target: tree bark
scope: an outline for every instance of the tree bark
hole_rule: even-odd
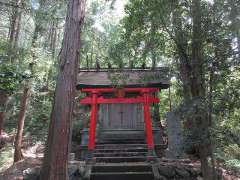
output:
[[[6,92],[2,91],[0,91],[0,141],[1,139],[1,138],[3,130],[4,121],[5,111],[6,105],[8,98],[8,96]]]
[[[191,123],[199,130],[193,129],[189,129],[189,131],[193,131],[193,133],[199,133],[201,129],[202,134],[198,134],[198,141],[201,141],[201,143],[197,143],[197,151],[200,157],[203,176],[205,180],[209,180],[213,178],[212,174],[212,170],[209,166],[208,159],[207,159],[212,152],[210,137],[209,132],[209,125],[207,113],[203,113],[203,109],[206,104],[205,99],[206,95],[205,95],[204,62],[202,52],[203,41],[204,39],[202,29],[201,0],[192,0],[192,5],[191,9],[192,15],[192,44],[191,55],[188,51],[187,36],[186,38],[182,23],[181,15],[181,5],[179,5],[179,1],[172,0],[173,10],[173,16],[174,38],[178,52],[179,58],[179,65],[181,80],[183,84],[183,94],[185,102],[194,102],[191,104],[196,104],[194,115],[194,118],[188,119],[187,118],[187,122]]]
[[[15,141],[15,147],[14,158],[14,162],[18,162],[19,161],[23,158],[22,151],[21,151],[23,135],[24,125],[26,114],[27,106],[29,98],[31,94],[30,86],[31,88],[30,82],[27,83],[29,84],[25,87],[21,102],[21,107],[18,118],[18,124],[17,133]]]
[[[1,110],[0,115],[0,141],[1,139],[3,128],[4,122],[4,118],[5,112],[4,114],[3,110]]]
[[[212,64],[211,68],[210,66],[209,79],[209,85],[208,100],[208,118],[209,126],[213,125],[212,124],[212,118],[213,102],[213,88],[214,72],[214,65]]]
[[[54,61],[56,49],[57,36],[58,20],[59,19],[54,19],[51,26],[51,32],[49,40],[50,38],[50,49],[52,54],[52,58]]]
[[[56,20],[56,24],[54,30],[53,38],[52,45],[52,58],[54,61],[55,57],[56,48],[57,36],[57,32],[58,24],[58,20]]]
[[[23,2],[23,0],[16,0],[15,4],[16,6],[13,11],[13,14],[11,20],[10,34],[9,39],[9,50],[8,54],[10,62],[13,63],[15,62],[16,56],[16,48],[19,36],[20,26],[21,16],[21,12],[22,12],[20,8]]]
[[[152,58],[152,69],[155,69],[156,67],[156,56],[154,51],[151,52]]]
[[[49,131],[44,159],[43,166],[40,177],[41,180],[64,180],[68,179],[67,167],[69,148],[69,141],[71,133],[71,126],[72,120],[73,106],[75,94],[76,82],[79,65],[80,51],[80,35],[84,17],[85,13],[85,0],[70,0],[68,6],[64,37],[62,48],[59,58],[60,63],[59,72],[58,76],[53,107],[51,115],[51,119],[49,129]]]
[[[192,11],[193,23],[192,52],[192,68],[191,89],[191,93],[193,97],[204,97],[205,93],[204,81],[203,72],[204,66],[203,68],[202,49],[202,41],[203,35],[202,37],[201,14],[201,6],[200,4],[201,0],[193,0],[192,3]]]
[[[172,104],[171,91],[171,86],[169,86],[168,91],[169,107],[169,110],[171,113],[172,109]]]
[[[179,58],[179,64],[180,76],[183,88],[183,93],[184,101],[187,102],[190,100],[191,96],[191,91],[190,87],[191,81],[190,76],[191,78],[191,70],[192,70],[190,62],[191,59],[188,57],[187,50],[187,38],[185,34],[185,30],[184,32],[181,18],[182,15],[179,9],[179,2],[175,0],[172,0],[173,24],[174,26],[175,42]]]
[[[203,64],[204,64],[202,52],[203,40],[202,26],[201,0],[192,0],[192,12],[193,24],[192,47],[192,65],[191,92],[193,100],[199,100],[205,104],[206,104],[205,99],[205,89],[204,68]],[[211,149],[211,143],[209,131],[209,125],[207,113],[205,114],[201,111],[197,111],[194,119],[195,127],[198,127],[198,129],[201,129],[201,134],[198,135],[201,142],[197,147],[199,152],[201,164],[201,168],[204,180],[213,180],[213,174],[212,169],[209,165],[208,161],[208,157],[212,154]],[[198,104],[198,106],[202,106],[202,104]],[[200,109],[204,107],[197,108]]]

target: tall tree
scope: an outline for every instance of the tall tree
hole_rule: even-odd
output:
[[[197,127],[201,130],[196,133],[202,133],[197,136],[200,136],[200,142],[197,147],[199,152],[201,163],[201,167],[204,179],[207,180],[213,180],[211,169],[208,162],[210,143],[209,131],[208,129],[209,125],[208,121],[207,114],[205,114],[200,110],[202,105],[206,108],[205,101],[205,87],[204,72],[204,68],[203,51],[202,53],[203,48],[202,17],[201,4],[201,0],[192,0],[192,12],[193,24],[192,45],[192,49],[191,64],[192,68],[191,89],[192,99],[199,101],[198,106],[195,111],[196,115],[194,121],[195,128]]]
[[[182,84],[182,93],[185,109],[178,108],[183,111],[188,110],[189,115],[183,112],[183,119],[186,120],[189,125],[189,129],[185,129],[193,136],[187,136],[186,140],[190,141],[188,146],[192,146],[190,150],[195,150],[201,158],[203,175],[205,179],[212,179],[211,174],[212,173],[207,160],[211,152],[211,145],[208,128],[209,124],[206,113],[206,98],[205,77],[207,72],[206,69],[206,61],[204,58],[204,46],[206,43],[205,35],[202,28],[206,26],[205,17],[203,11],[205,2],[200,0],[186,1],[178,1],[174,0],[170,1],[164,0],[158,1],[140,1],[136,0],[131,2],[127,7],[127,11],[129,15],[125,20],[126,35],[130,43],[134,41],[145,41],[149,31],[145,33],[145,29],[150,29],[149,25],[151,21],[154,21],[158,28],[157,28],[159,32],[165,31],[168,37],[172,40],[172,49],[176,49],[176,53],[172,55],[178,60],[178,68],[180,77]],[[141,25],[138,24],[142,21]]]
[[[28,105],[29,99],[31,95],[31,79],[28,79],[25,86],[23,93],[23,95],[21,100],[20,109],[18,117],[17,134],[16,133],[15,143],[14,160],[14,162],[17,162],[23,159],[22,150],[21,152],[22,144],[23,134],[25,118],[26,117],[26,113]],[[29,68],[32,72],[33,65],[31,62],[29,65]]]
[[[11,24],[9,34],[9,50],[8,55],[11,63],[15,63],[14,62],[16,58],[16,48],[19,36],[20,27],[21,23],[20,24],[21,19],[22,9],[23,0],[15,0],[15,7],[13,7],[13,12],[11,20]]]
[[[45,6],[45,0],[41,0],[40,2],[40,6],[35,15],[35,26],[33,35],[32,39],[31,48],[31,61],[29,64],[29,71],[31,72],[30,76],[26,81],[23,92],[23,95],[21,101],[20,110],[18,116],[18,121],[17,134],[15,140],[15,147],[14,158],[14,162],[16,162],[22,159],[23,158],[21,149],[22,145],[23,134],[24,126],[28,105],[31,95],[32,80],[34,75],[34,71],[33,69],[36,62],[37,55],[36,54],[37,42],[39,34],[41,29],[41,25],[40,16]]]
[[[178,51],[180,63],[179,67],[181,79],[183,83],[183,87],[184,97],[185,103],[190,103],[194,110],[190,113],[195,115],[187,119],[188,123],[192,125],[189,130],[196,136],[194,140],[192,140],[196,142],[194,147],[199,154],[201,162],[201,166],[204,179],[207,180],[213,179],[211,168],[209,167],[208,158],[211,153],[211,144],[209,134],[209,127],[208,116],[204,113],[206,108],[205,95],[206,90],[205,87],[205,81],[204,77],[206,72],[204,66],[205,62],[203,58],[203,45],[204,39],[202,25],[203,27],[202,15],[201,0],[193,0],[191,6],[192,30],[192,36],[187,38],[191,40],[191,53],[188,52],[187,40],[186,33],[186,28],[183,32],[182,25],[181,15],[179,12],[179,4],[175,3],[175,7],[173,8],[173,12],[174,38]]]
[[[191,75],[191,60],[187,52],[188,46],[188,42],[187,44],[188,39],[186,29],[184,29],[184,28],[181,11],[183,11],[178,1],[173,0],[171,9],[172,13],[173,33],[175,34],[170,35],[174,41],[178,53],[176,59],[179,59],[179,63],[180,78],[182,82],[183,94],[184,101],[188,101],[190,99],[191,95],[190,89],[191,79],[190,81]]]
[[[69,148],[69,143],[71,132],[72,115],[73,111],[73,106],[75,94],[75,89],[79,65],[80,49],[80,35],[85,13],[86,0],[70,0],[68,5],[64,37],[61,51],[59,57],[59,72],[56,86],[54,102],[52,111],[46,148],[44,159],[43,168],[41,172],[40,179],[43,180],[64,180],[68,179],[67,167]]]

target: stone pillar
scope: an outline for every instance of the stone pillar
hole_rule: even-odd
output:
[[[169,158],[179,158],[183,153],[183,130],[181,124],[181,120],[179,116],[178,116],[176,112],[169,112],[167,115],[167,128],[168,144],[168,148],[166,152],[166,156]]]

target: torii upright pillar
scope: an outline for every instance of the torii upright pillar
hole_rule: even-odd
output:
[[[91,157],[92,152],[95,148],[95,144],[96,132],[97,116],[97,92],[93,92],[92,95],[91,110],[90,121],[89,138],[88,149]]]
[[[144,103],[144,118],[145,126],[146,136],[148,148],[148,150],[153,150],[154,148],[153,136],[152,132],[152,128],[151,117],[149,109],[149,96],[148,91],[144,92],[143,91]]]

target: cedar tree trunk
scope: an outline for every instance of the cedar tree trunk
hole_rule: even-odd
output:
[[[22,12],[20,8],[22,6],[23,0],[15,0],[15,4],[16,6],[14,10],[13,9],[13,14],[11,20],[10,34],[9,41],[9,50],[8,55],[11,63],[14,63],[16,58],[16,48],[19,36],[20,26],[21,16],[21,12]]]
[[[1,141],[1,137],[3,129],[4,120],[5,112],[5,108],[8,98],[8,96],[6,92],[2,91],[0,91],[0,139]]]
[[[14,158],[14,162],[16,162],[22,159],[23,158],[21,150],[22,145],[22,141],[24,126],[25,119],[28,106],[28,102],[30,99],[31,94],[32,78],[31,76],[27,81],[24,88],[23,96],[22,96],[20,109],[18,117],[18,126],[17,133],[15,141],[15,147]],[[33,67],[34,63],[36,57],[34,49],[36,48],[36,42],[38,37],[39,31],[39,26],[40,25],[36,24],[32,41],[32,61],[33,62],[29,63],[29,69],[32,77],[34,75],[33,71]]]
[[[21,102],[20,110],[18,118],[18,125],[17,134],[15,140],[15,147],[14,158],[14,162],[18,162],[19,161],[23,158],[22,151],[21,151],[23,135],[24,125],[26,113],[28,101],[31,93],[30,87],[30,82],[28,82],[28,84],[24,89],[24,91]]]
[[[46,148],[43,166],[40,177],[40,180],[64,180],[68,179],[67,166],[68,161],[69,145],[73,107],[74,100],[75,94],[76,82],[79,65],[80,49],[80,35],[84,17],[85,11],[85,0],[69,0],[66,20],[64,37],[63,42],[62,49],[59,56],[60,65],[59,70],[56,86],[54,102],[52,111]]]

